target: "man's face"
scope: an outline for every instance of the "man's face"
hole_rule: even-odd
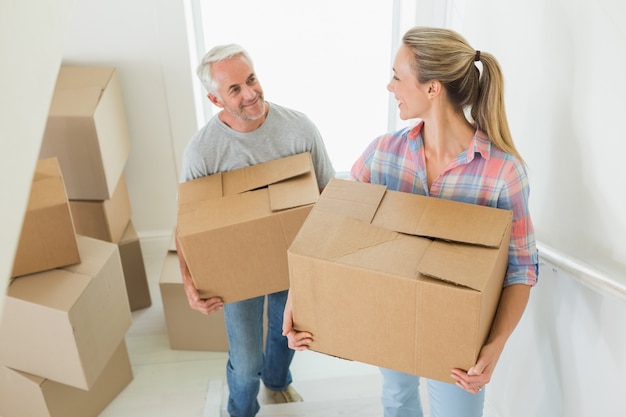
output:
[[[243,56],[240,55],[212,64],[212,70],[218,86],[218,97],[209,93],[209,98],[216,105],[223,108],[228,114],[223,116],[235,123],[238,121],[244,122],[257,120],[261,118],[265,115],[265,102],[262,88],[249,62]]]

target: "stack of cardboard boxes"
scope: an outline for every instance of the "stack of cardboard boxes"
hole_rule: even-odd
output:
[[[124,168],[129,154],[130,144],[119,81],[114,68],[98,67],[62,67],[59,73],[21,233],[0,327],[0,413],[2,417],[44,416],[83,417],[96,416],[134,379],[124,338],[132,319],[131,310],[151,305],[138,237],[130,220],[131,212],[124,174]]]
[[[59,72],[39,158],[57,157],[64,178],[75,228],[77,234],[113,243],[119,247],[131,311],[150,306],[151,301],[139,239],[131,220],[131,207],[124,170],[130,151],[130,142],[121,89],[116,69],[108,67],[63,66]]]
[[[29,201],[15,258],[11,281],[8,288],[0,329],[0,416],[5,417],[39,416],[62,417],[83,417],[96,416],[129,384],[133,377],[124,337],[131,323],[131,317],[118,248],[115,244],[76,234],[60,168],[56,158],[47,158],[39,161],[33,178]]]

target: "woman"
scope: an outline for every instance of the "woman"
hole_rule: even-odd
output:
[[[523,160],[514,146],[508,126],[503,97],[503,78],[499,64],[491,54],[475,50],[457,33],[448,29],[416,27],[406,33],[394,61],[392,78],[387,87],[397,100],[401,120],[420,119],[415,125],[376,138],[366,149],[351,169],[351,177],[358,181],[382,184],[393,190],[512,210],[513,222],[509,253],[509,262],[498,310],[487,341],[481,350],[475,365],[470,370],[452,369],[451,373],[456,385],[427,379],[431,417],[481,416],[484,402],[484,386],[490,382],[494,369],[507,341],[525,310],[531,287],[536,284],[538,275],[538,258],[528,206],[529,185]],[[383,405],[386,417],[419,417],[423,416],[418,391],[420,377],[382,368],[383,379]],[[313,338],[309,332],[295,332],[292,328],[291,305],[289,301],[285,313],[284,335],[288,337],[290,347],[297,350],[306,349]]]

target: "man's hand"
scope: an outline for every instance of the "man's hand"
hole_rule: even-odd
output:
[[[189,304],[192,309],[208,315],[209,314],[222,309],[223,305],[222,299],[218,297],[214,297],[207,299],[202,299],[194,284],[190,277],[187,279],[183,279],[183,283],[185,291]]]
[[[176,246],[183,283],[184,288],[188,301],[189,305],[192,309],[204,314],[209,314],[222,309],[223,307],[223,301],[218,297],[214,297],[207,299],[202,299],[193,281],[189,270],[179,245],[178,239],[176,239]]]

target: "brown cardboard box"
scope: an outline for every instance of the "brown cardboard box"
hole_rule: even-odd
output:
[[[10,368],[35,375],[67,385],[86,390],[91,388],[124,337],[131,324],[131,316],[118,249],[114,244],[78,235],[78,244],[81,260],[79,264],[21,277],[13,280],[8,289],[0,329],[0,363]]]
[[[11,276],[14,277],[78,263],[80,259],[72,217],[61,171],[56,158],[48,158],[38,161],[32,182],[28,204],[22,227]]]
[[[304,153],[257,165],[193,180],[179,185],[178,202],[178,240],[196,286],[203,297],[219,296],[227,303],[288,289],[289,281],[286,250],[318,197],[319,191],[310,155]]]
[[[71,66],[62,66],[59,72],[51,105],[40,153],[40,158],[57,157],[64,175],[68,198],[72,200],[103,200],[110,199],[123,171],[130,152],[130,141],[120,84],[115,68],[105,67]]]
[[[507,265],[512,212],[504,210],[386,190],[385,186],[334,179],[325,189],[288,251],[295,328],[313,332],[311,350],[452,383],[450,375],[453,368],[467,369],[473,365],[489,331],[497,306]]]
[[[118,245],[124,276],[129,303],[131,311],[149,307],[151,304],[151,299],[145,266],[140,241],[132,221],[130,221]]]
[[[99,201],[81,200],[70,200],[70,206],[77,234],[114,243],[119,243],[129,224],[132,215],[127,183],[124,175],[122,175],[111,198],[106,200]]]
[[[5,417],[25,417],[29,416],[46,417],[97,417],[122,391],[134,379],[125,342],[123,340],[90,390],[83,390],[56,382],[37,376],[8,368],[0,365],[0,416]]]
[[[189,306],[183,286],[177,253],[169,250],[165,257],[160,277],[159,284],[169,341],[171,349],[180,350],[215,351],[228,352],[228,343],[225,326],[223,310],[208,315],[204,315],[197,311],[192,310]]]

